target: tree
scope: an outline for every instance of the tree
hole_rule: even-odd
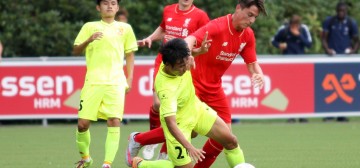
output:
[[[0,39],[4,46],[4,57],[27,56],[70,56],[74,40],[81,27],[85,22],[99,20],[99,15],[95,8],[96,4],[96,0],[55,0],[47,1],[25,0],[0,0]],[[260,16],[252,27],[255,31],[257,39],[257,52],[260,54],[276,54],[280,51],[271,45],[270,41],[276,32],[279,26],[283,24],[285,19],[289,17],[293,14],[299,14],[303,19],[303,23],[308,25],[312,34],[314,45],[308,52],[312,54],[323,53],[320,39],[321,25],[326,16],[335,15],[335,6],[338,1],[318,0],[293,0],[289,1],[277,0],[266,0],[265,3],[269,16]],[[163,8],[166,5],[177,2],[177,0],[154,0],[150,1],[140,0],[123,0],[120,5],[126,7],[129,12],[129,22],[132,26],[138,39],[142,39],[152,33],[159,25],[161,21]],[[237,0],[220,1],[212,0],[203,0],[199,1],[194,1],[195,4],[206,11],[211,19],[230,13],[234,12]],[[360,14],[355,10],[360,8],[360,0],[346,0],[351,3],[350,14],[355,20],[360,21]],[[155,44],[151,49],[143,48],[138,51],[136,55],[156,55],[160,42]]]

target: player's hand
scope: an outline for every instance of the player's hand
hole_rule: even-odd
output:
[[[326,53],[331,56],[332,56],[336,54],[335,50],[329,48],[329,49],[326,50]]]
[[[252,84],[255,88],[259,87],[258,88],[262,89],[264,85],[264,78],[262,74],[259,74],[255,73],[252,75],[251,82],[252,80]]]
[[[95,40],[99,40],[103,37],[103,33],[101,32],[96,32],[91,36],[90,36],[88,40],[89,42],[90,43],[94,41]]]
[[[193,145],[192,147],[187,149],[188,152],[191,159],[197,163],[198,163],[199,160],[200,162],[204,159],[205,159],[204,153],[205,154],[206,152],[201,149],[196,149]]]
[[[125,91],[126,94],[129,93],[132,87],[132,79],[128,78],[127,79],[127,84],[128,86]]]
[[[196,68],[195,61],[193,56],[189,56],[187,60],[186,61],[186,66],[187,70],[190,70],[191,68],[195,69]]]
[[[210,48],[212,40],[208,40],[208,32],[206,32],[204,36],[204,38],[201,44],[200,51],[199,55],[200,54],[203,54],[209,51],[207,50]]]
[[[137,43],[139,47],[149,46],[147,47],[150,48],[151,48],[152,42],[151,38],[149,37],[146,38],[142,40],[138,40]]]

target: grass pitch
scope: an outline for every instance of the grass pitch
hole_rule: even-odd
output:
[[[239,124],[234,124],[232,129],[238,138],[241,146],[245,154],[246,162],[253,164],[258,168],[360,168],[360,118],[351,118],[350,123],[322,122],[318,119],[312,119],[309,123],[303,124],[288,124],[281,120],[259,121],[244,121]],[[43,127],[39,125],[4,126],[0,126],[0,168],[70,168],[75,166],[74,164],[80,158],[76,148],[75,139],[76,124],[51,124],[47,127]],[[104,122],[93,123],[90,129],[92,138],[90,151],[94,161],[93,167],[100,167],[104,158],[104,146],[106,135],[106,127]],[[124,153],[127,145],[127,138],[130,133],[134,131],[146,131],[148,128],[148,122],[130,122],[129,124],[121,127],[121,137],[120,148],[113,164],[113,168],[127,167],[125,163],[125,157]],[[227,163],[223,154],[221,154],[212,167],[215,168],[222,168],[227,167]],[[192,141],[194,145],[201,148],[206,140],[204,137],[199,136]]]

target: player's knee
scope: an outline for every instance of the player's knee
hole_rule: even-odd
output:
[[[78,131],[80,132],[84,132],[88,130],[89,129],[89,125],[87,123],[83,122],[79,122],[78,125]]]
[[[235,135],[231,134],[227,140],[228,141],[224,144],[224,148],[228,150],[230,150],[236,148],[238,145],[237,137]]]
[[[192,130],[191,137],[192,138],[194,138],[198,136],[198,133],[197,133],[193,131]]]
[[[160,104],[160,102],[158,102],[154,101],[153,106],[152,108],[157,112],[159,112]]]

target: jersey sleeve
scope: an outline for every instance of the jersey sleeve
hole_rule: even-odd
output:
[[[198,12],[200,13],[199,19],[200,18],[198,22],[198,29],[207,24],[210,20],[206,12],[202,11]]]
[[[255,62],[257,61],[256,56],[256,48],[255,37],[253,31],[251,29],[248,31],[248,35],[247,39],[246,44],[243,49],[240,53],[240,54],[244,60],[244,61],[246,64],[250,64]],[[241,45],[243,45],[242,43]]]
[[[170,116],[176,115],[177,107],[177,99],[173,92],[169,90],[163,90],[165,91],[160,91],[159,90],[158,95],[160,102],[160,115],[164,117],[164,118]]]
[[[164,30],[165,30],[165,21],[166,17],[165,19],[165,14],[167,10],[168,6],[166,6],[163,11],[162,16],[162,20],[159,26]]]
[[[138,48],[136,39],[135,35],[131,26],[129,25],[125,34],[124,49],[125,53],[128,53],[133,52],[138,50]]]
[[[329,32],[329,28],[331,17],[327,17],[323,23],[322,24],[322,28],[324,32]]]
[[[79,45],[86,41],[91,35],[90,32],[91,34],[89,27],[90,27],[88,23],[87,23],[85,24],[84,24],[77,36],[74,42],[74,45]]]
[[[358,31],[358,27],[356,21],[352,19],[350,19],[351,23],[351,27],[352,25],[351,30],[351,37],[355,37],[359,35]]]

